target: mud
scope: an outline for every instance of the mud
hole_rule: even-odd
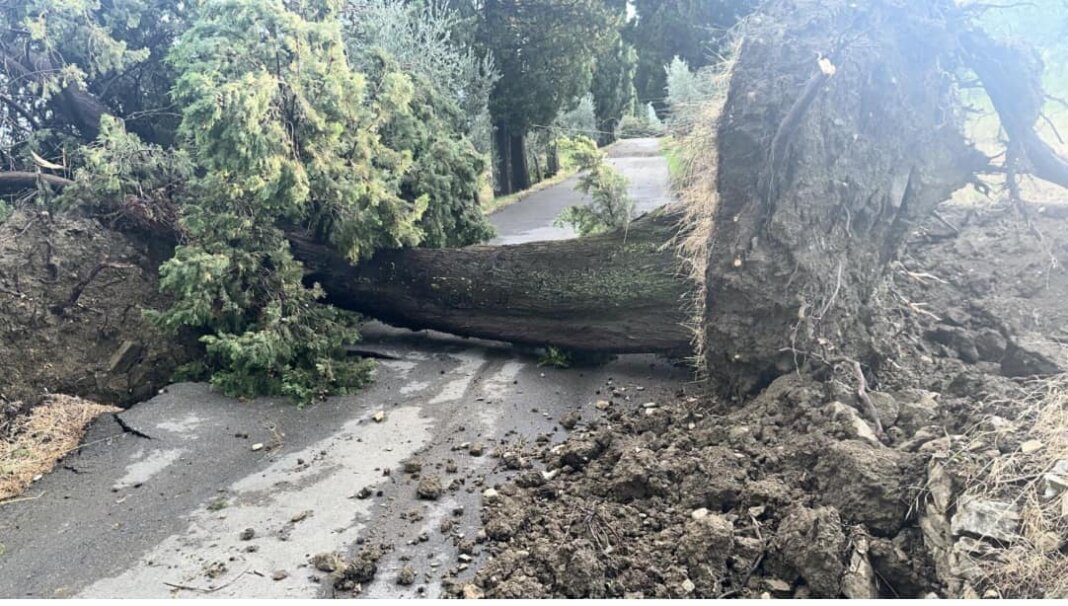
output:
[[[113,231],[95,220],[35,211],[18,211],[0,226],[0,402],[9,416],[36,403],[47,393],[74,394],[104,403],[127,405],[154,395],[156,388],[169,380],[182,354],[174,339],[158,332],[144,319],[142,308],[160,309],[166,304],[159,292],[156,266],[171,253],[166,246]]]
[[[975,472],[976,460],[988,465],[991,458],[955,456],[964,447],[987,453],[1014,452],[1027,437],[1023,413],[1012,405],[1023,375],[1063,372],[1063,351],[1056,339],[1065,324],[1068,283],[1061,265],[1068,257],[1065,220],[1040,214],[1030,223],[1013,214],[949,210],[914,236],[906,256],[879,297],[872,315],[888,356],[864,369],[868,393],[883,434],[857,392],[857,379],[846,369],[830,370],[811,364],[780,377],[758,396],[742,403],[717,401],[695,384],[669,402],[593,404],[564,444],[522,452],[535,469],[514,474],[511,482],[484,496],[482,515],[489,559],[472,578],[446,580],[450,594],[497,598],[562,597],[896,597],[1009,595],[986,574],[966,568],[976,552],[994,562],[1005,543],[974,536],[949,524],[967,525],[962,481],[933,495],[929,475],[933,465],[958,479]],[[987,439],[973,437],[978,424],[993,422],[1014,428]],[[1055,595],[1053,587],[1031,587],[1027,596]],[[1068,535],[1053,538],[1064,551]]]

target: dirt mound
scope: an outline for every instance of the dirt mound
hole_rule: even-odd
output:
[[[865,368],[867,406],[848,365],[782,376],[756,398],[736,404],[683,393],[677,401],[591,406],[591,413],[605,409],[598,420],[575,428],[566,443],[524,455],[545,465],[542,471],[525,471],[484,500],[484,528],[490,559],[473,578],[445,583],[455,595],[483,593],[488,597],[876,597],[1060,595],[1067,543],[1063,525],[1047,524],[1035,533],[1013,500],[1037,494],[1039,475],[1055,473],[1042,489],[1058,482],[1060,444],[1049,444],[1059,430],[1034,419],[1065,419],[1065,399],[1047,400],[1043,415],[1022,404],[1020,375],[1062,371],[1055,332],[1061,328],[1068,283],[1057,259],[1068,259],[1062,243],[1063,221],[1049,218],[1030,224],[1015,217],[949,213],[919,233],[872,313],[890,355],[875,368]],[[1006,582],[1013,568],[1029,558],[1047,572],[1028,576],[1028,584]],[[991,491],[990,468],[1025,470],[1023,477],[998,476],[1003,490]],[[1034,448],[1035,436],[1043,437],[1046,457],[1019,459],[1021,449]],[[1046,500],[1038,512],[1049,517],[1054,507]]]
[[[18,211],[0,226],[0,402],[8,418],[50,393],[71,394],[110,404],[128,404],[145,398],[172,375],[182,351],[172,338],[161,334],[142,317],[143,307],[160,309],[165,303],[159,292],[156,267],[170,252],[167,246],[148,239],[141,240],[106,228],[99,221],[65,215],[55,217],[46,212]]]

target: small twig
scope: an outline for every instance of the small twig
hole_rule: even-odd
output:
[[[45,495],[48,491],[42,491],[41,493],[35,496],[27,497],[16,498],[4,501],[0,501],[0,506],[12,504],[20,502],[37,500]]]
[[[209,594],[218,591],[227,587],[235,582],[249,571],[250,567],[248,567],[224,584],[211,588],[204,588],[179,584],[164,581],[163,584],[176,589],[194,591]]]
[[[73,288],[69,297],[65,302],[52,306],[51,311],[58,315],[62,314],[65,310],[75,305],[87,286],[92,282],[101,271],[108,268],[115,269],[124,269],[134,267],[128,264],[121,263],[103,262],[94,267],[89,273],[87,277],[82,280]]]

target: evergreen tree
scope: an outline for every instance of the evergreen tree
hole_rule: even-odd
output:
[[[636,97],[636,90],[634,86],[634,79],[637,63],[637,51],[621,37],[617,36],[612,48],[598,60],[593,79],[592,91],[595,102],[598,134],[597,139],[598,144],[603,145],[613,142],[616,137],[616,130],[623,116],[632,110]]]
[[[491,94],[490,106],[494,121],[498,162],[499,191],[508,193],[529,187],[530,179],[526,159],[526,134],[531,128],[549,126],[567,103],[589,91],[597,56],[605,52],[612,40],[613,32],[621,25],[619,15],[601,0],[480,0],[478,41],[494,58],[502,77]]]
[[[715,62],[717,54],[729,28],[741,17],[753,11],[759,0],[675,0],[668,2],[661,0],[632,0],[637,17],[627,26],[626,37],[638,50],[638,64],[634,82],[640,103],[652,102],[659,109],[663,109],[666,81],[664,68],[677,56],[686,61],[693,70]]]

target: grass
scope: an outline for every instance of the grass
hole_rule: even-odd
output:
[[[35,477],[48,472],[66,455],[78,448],[89,423],[101,414],[116,412],[122,410],[74,397],[57,395],[31,411],[28,415],[18,418],[0,436],[0,502],[15,498],[31,484]]]
[[[682,146],[674,137],[669,135],[660,139],[660,150],[667,163],[669,174],[670,182],[673,188],[678,188],[683,184],[685,176],[685,163]]]
[[[1060,548],[1068,534],[1068,490],[1057,494],[1055,489],[1050,489],[1047,479],[1058,462],[1068,461],[1068,373],[1027,382],[1011,402],[1029,426],[1024,436],[1018,436],[1010,427],[1004,430],[1005,435],[974,435],[962,442],[962,451],[955,454],[955,472],[961,477],[965,492],[957,499],[972,498],[1010,502],[1020,507],[1022,520],[1019,530],[1019,540],[999,551],[996,558],[981,559],[978,563],[985,576],[982,584],[996,590],[1002,597],[1025,598],[1060,596],[1068,595],[1068,557]],[[1004,453],[991,449],[972,448],[974,444],[1011,443],[1014,438],[1021,440],[1020,445]]]

